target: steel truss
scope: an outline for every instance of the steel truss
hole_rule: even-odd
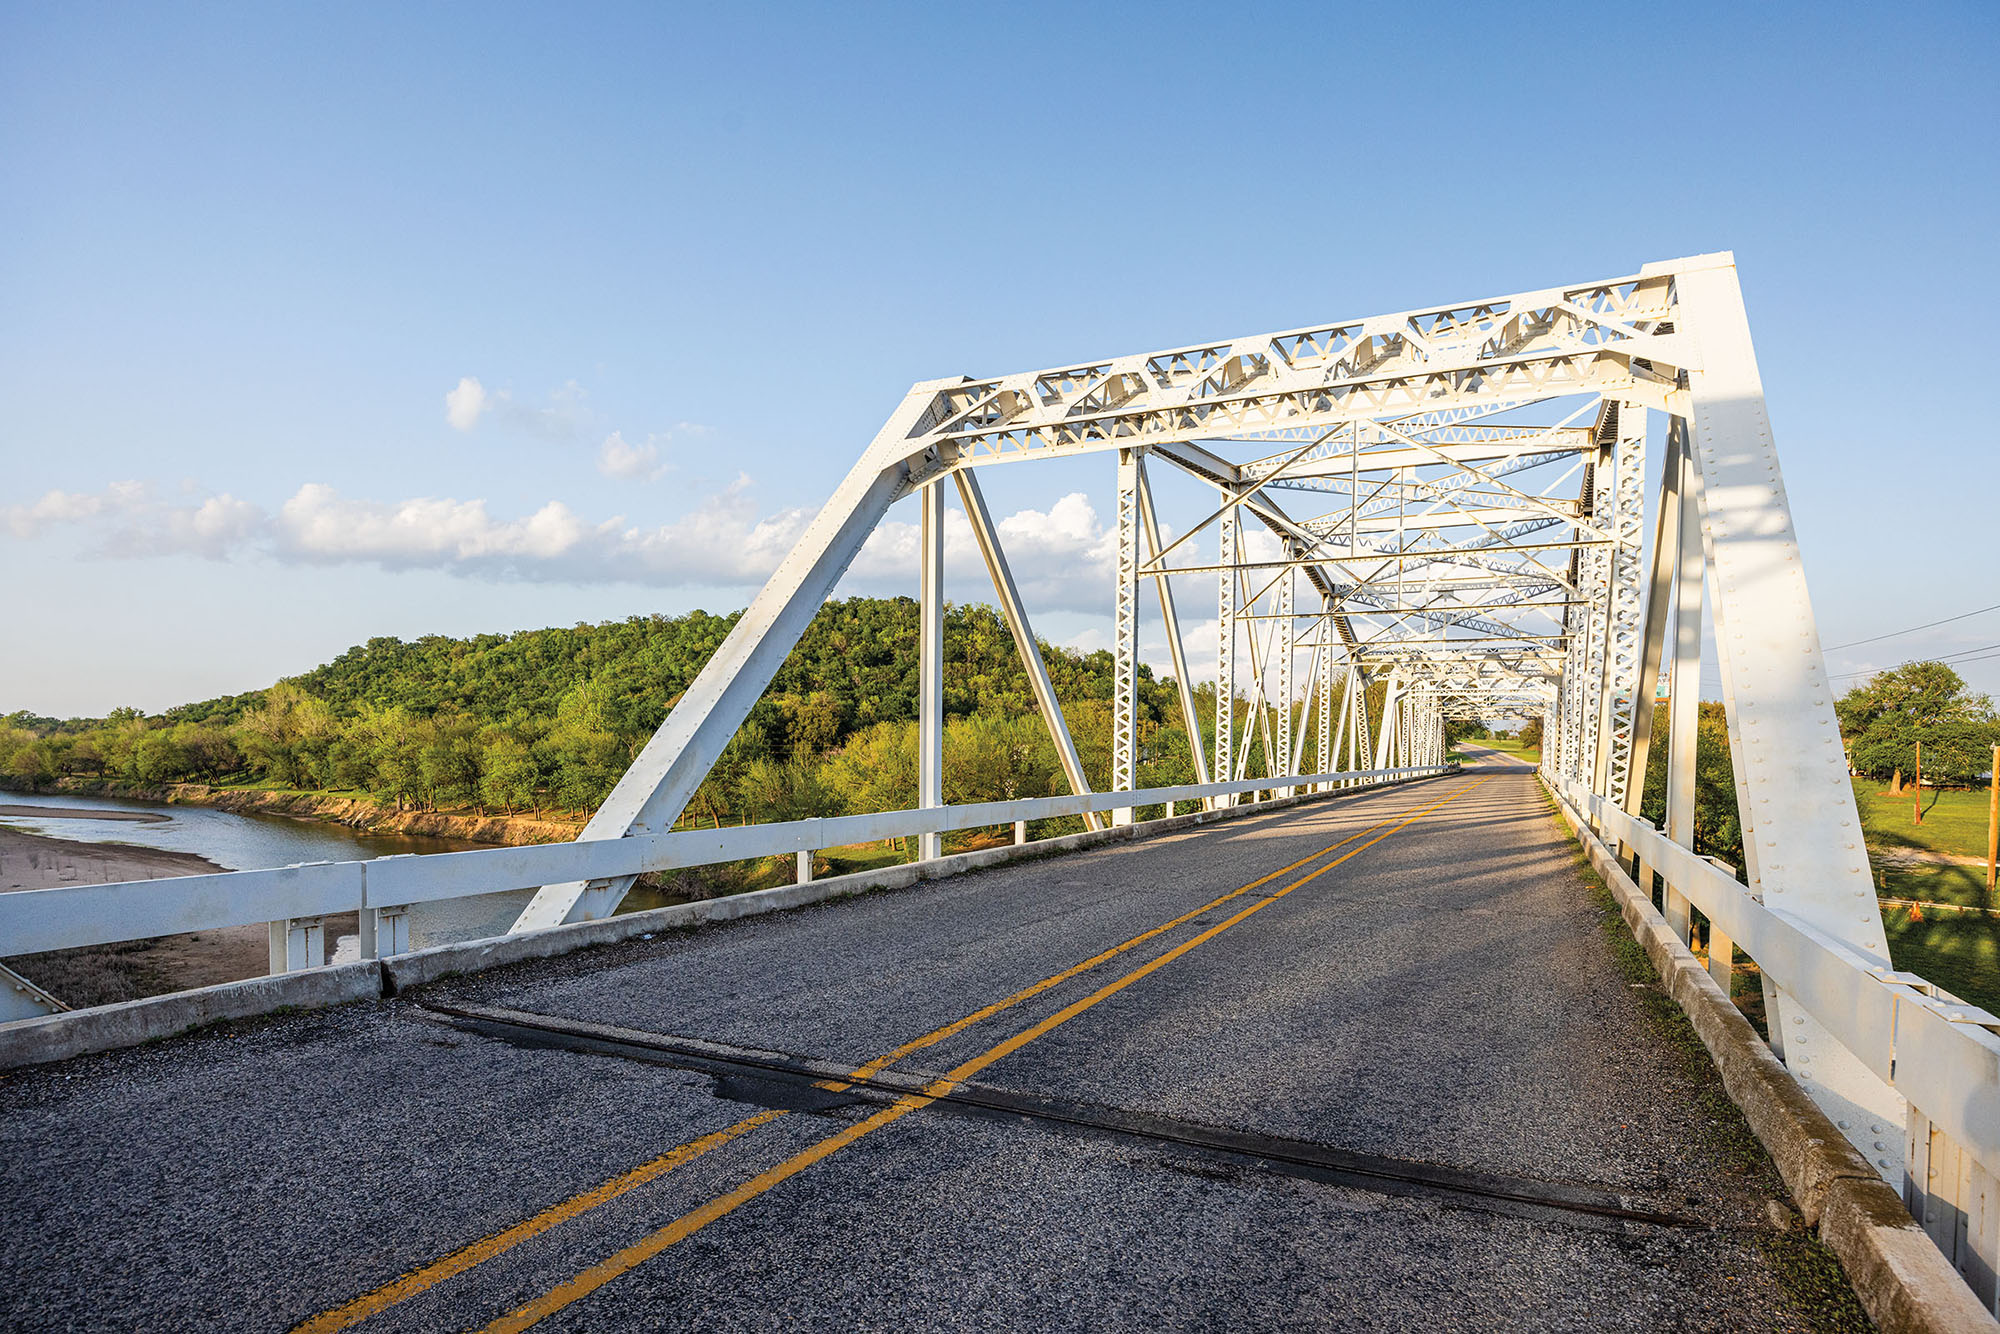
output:
[[[1692,847],[1693,717],[1707,579],[1752,893],[1885,969],[1890,966],[1731,255],[1656,262],[1623,277],[996,377],[944,379],[914,386],[580,836],[592,841],[668,830],[870,532],[898,498],[917,496],[922,514],[920,808],[942,805],[942,488],[956,484],[1073,792],[1088,791],[998,536],[973,480],[981,468],[1104,453],[1115,485],[1114,677],[1108,794],[1147,787],[1151,726],[1183,728],[1200,783],[1255,777],[1283,792],[1292,776],[1433,763],[1443,759],[1447,718],[1544,718],[1548,779],[1629,813],[1639,810],[1657,678],[1671,680],[1667,836]],[[1772,1039],[1811,1094],[1849,1127],[1903,1122],[1902,1102],[1782,990],[1766,996]],[[1143,584],[1154,586],[1178,690],[1177,717],[1142,719],[1137,688]],[[1174,585],[1215,578],[1215,698],[1202,719]],[[515,925],[521,930],[610,914],[629,879],[544,886]],[[1647,545],[1646,496],[1654,428],[1665,442],[1657,525]],[[1168,476],[1187,511],[1175,530],[1161,522]],[[1718,974],[1731,967],[1727,944],[1711,953]],[[1686,904],[1666,905],[1685,934]]]

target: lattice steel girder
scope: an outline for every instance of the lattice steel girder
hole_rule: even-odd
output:
[[[1136,788],[1137,736],[1138,583],[1140,566],[1139,451],[1129,449],[1118,452],[1116,480],[1116,508],[1117,558],[1114,604],[1114,670],[1111,791],[1128,791]],[[1122,807],[1114,811],[1114,824],[1131,823],[1132,808]]]
[[[943,464],[992,462],[1294,426],[1322,426],[1476,402],[1520,402],[1566,392],[1593,392],[1662,405],[1688,352],[1680,335],[1654,333],[1646,326],[1670,314],[1671,266],[1649,266],[1638,275],[1559,289],[1260,335],[982,381],[970,380],[940,391],[922,425],[926,437],[951,447]]]
[[[1351,529],[1359,536],[1372,536],[1404,530],[1440,530],[1517,522],[1528,515],[1541,515],[1549,507],[1518,504],[1505,507],[1489,506],[1406,516],[1401,524],[1386,521],[1379,515],[1363,516],[1363,523]],[[1331,515],[1299,521],[1309,531],[1328,534],[1350,530],[1344,515]]]
[[[1234,757],[1234,721],[1236,694],[1235,652],[1237,633],[1236,617],[1238,576],[1234,567],[1237,559],[1237,519],[1234,507],[1226,507],[1218,525],[1218,551],[1221,564],[1218,575],[1218,677],[1215,701],[1214,750],[1213,772],[1218,782],[1235,778]],[[1217,798],[1221,805],[1231,804],[1233,797]]]
[[[1588,428],[1462,427],[1448,433],[1406,432],[1424,441],[1430,449],[1390,443],[1372,445],[1355,454],[1349,448],[1299,460],[1283,468],[1286,479],[1346,479],[1356,470],[1365,477],[1372,472],[1435,463],[1442,459],[1476,463],[1509,458],[1528,447],[1539,464],[1581,452],[1590,446]],[[1264,480],[1284,462],[1286,455],[1241,466],[1240,475],[1244,481]]]

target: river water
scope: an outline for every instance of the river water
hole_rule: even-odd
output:
[[[0,792],[0,803],[56,808],[139,812],[165,819],[136,821],[0,814],[0,824],[27,832],[79,842],[124,844],[196,853],[230,870],[264,869],[306,862],[367,860],[388,855],[461,851],[489,845],[445,838],[364,832],[335,823],[236,813],[197,806],[163,804],[108,797]],[[409,916],[412,948],[503,934],[533,893],[523,890],[413,905]],[[353,936],[342,937],[335,959],[354,958]]]

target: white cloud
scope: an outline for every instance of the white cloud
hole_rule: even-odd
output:
[[[1069,493],[1045,511],[1025,510],[995,519],[1008,566],[1031,615],[1041,610],[1104,610],[1109,604],[1116,563],[1116,534],[1102,523],[1084,493]],[[920,538],[919,523],[891,520],[877,525],[849,570],[848,581],[870,587],[891,584],[914,590]],[[954,601],[992,601],[992,586],[967,520],[959,509],[949,508],[945,525],[946,593]]]
[[[498,521],[488,514],[484,501],[419,498],[393,504],[341,498],[331,487],[313,482],[303,486],[281,509],[275,533],[278,553],[312,561],[371,561],[393,566],[477,564],[518,559],[544,561],[562,557],[586,537],[590,528],[561,502],[552,501],[525,519]]]
[[[604,476],[621,480],[654,480],[666,470],[660,463],[660,447],[652,437],[636,445],[626,442],[621,432],[613,431],[603,442],[598,453],[597,468]]]
[[[760,510],[750,478],[740,476],[677,518],[647,526],[616,516],[594,520],[555,499],[519,517],[494,514],[484,498],[418,497],[387,501],[346,496],[324,483],[306,483],[273,511],[225,493],[162,499],[149,484],[122,481],[96,493],[52,491],[37,500],[0,510],[0,528],[24,540],[61,525],[83,534],[91,554],[120,557],[190,554],[216,559],[259,558],[294,564],[370,564],[390,569],[433,569],[475,578],[580,584],[635,583],[649,586],[754,590],[775,569],[814,517],[811,509]],[[1032,615],[1061,612],[1106,613],[1111,601],[1116,539],[1083,494],[1073,492],[1044,510],[1029,509],[996,518],[1010,566]],[[892,520],[879,524],[851,565],[841,591],[879,593],[915,592],[919,525]],[[992,601],[992,589],[965,516],[954,507],[946,516],[947,595],[955,601]],[[641,456],[630,468],[657,467],[658,447],[654,456],[614,435],[608,441]],[[1176,560],[1194,559],[1190,543],[1176,552]]]
[[[452,427],[462,432],[470,432],[493,402],[479,380],[473,377],[462,377],[457,386],[444,396],[447,410],[447,420]]]
[[[115,483],[108,493],[95,495],[52,490],[32,504],[19,504],[8,507],[5,513],[8,530],[16,538],[31,538],[47,526],[84,520],[103,513],[120,487],[135,487],[138,483]]]
[[[190,504],[175,504],[161,499],[152,484],[128,480],[113,483],[101,492],[91,494],[51,491],[32,504],[13,506],[4,511],[7,530],[18,539],[34,538],[51,525],[92,524],[98,553],[122,558],[185,553],[220,557],[258,533],[267,521],[257,506],[222,492]]]

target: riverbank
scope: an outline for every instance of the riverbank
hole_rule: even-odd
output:
[[[73,1008],[113,1003],[260,975],[268,970],[268,933],[263,925],[251,925],[6,958],[5,964]],[[186,852],[56,838],[0,826],[0,892],[204,874],[225,869],[207,858]],[[354,930],[351,913],[344,922],[329,918],[329,929]]]
[[[188,783],[148,786],[97,779],[64,778],[34,790],[81,797],[97,796],[212,808],[236,814],[269,815],[331,823],[376,833],[439,838],[491,845],[512,846],[573,840],[582,828],[582,821],[515,815],[489,815],[471,811],[434,811],[403,809],[362,796]]]

